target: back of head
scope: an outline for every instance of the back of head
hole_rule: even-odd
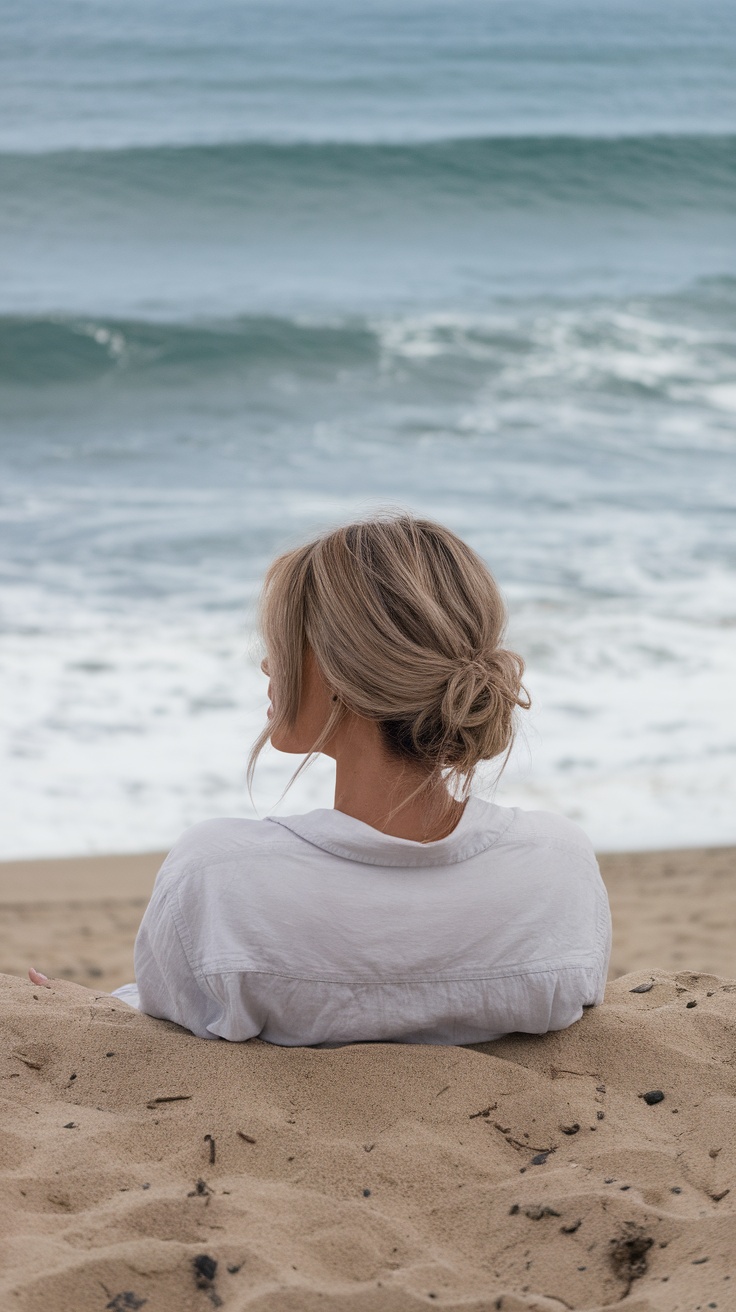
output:
[[[481,558],[448,528],[404,513],[372,517],[331,531],[276,560],[267,574],[262,605],[262,626],[270,666],[279,688],[278,723],[293,724],[299,704],[303,656],[310,647],[324,678],[337,698],[333,713],[313,751],[320,751],[346,710],[378,722],[389,751],[425,769],[432,777],[443,771],[466,794],[476,765],[508,751],[512,742],[515,708],[530,705],[522,682],[523,660],[501,645],[506,617],[499,589]],[[276,725],[272,721],[255,745],[252,762]]]

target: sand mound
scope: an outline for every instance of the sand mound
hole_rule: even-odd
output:
[[[130,1010],[116,1000],[67,983],[46,991],[13,976],[0,976],[3,1038],[2,1226],[4,1235],[0,1306],[20,1312],[186,1312],[196,1310],[408,1312],[430,1306],[479,1312],[602,1308],[624,1301],[628,1312],[736,1307],[736,985],[711,976],[657,972],[625,976],[609,986],[606,1003],[567,1032],[538,1038],[518,1036],[469,1049],[370,1044],[327,1050],[208,1043]],[[655,1091],[665,1096],[650,1104],[641,1095]],[[655,979],[649,992],[629,991]]]

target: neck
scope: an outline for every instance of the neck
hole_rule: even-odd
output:
[[[441,779],[427,783],[428,774],[425,769],[397,757],[386,748],[377,723],[349,715],[338,732],[330,753],[336,760],[335,809],[353,817],[388,835],[420,842],[436,841],[453,831],[462,814],[465,805],[452,799]]]

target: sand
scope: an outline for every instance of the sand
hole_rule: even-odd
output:
[[[137,856],[118,856],[0,863],[0,972],[25,975],[30,964],[39,968],[43,973],[109,990],[134,979],[133,944],[163,853]]]
[[[195,1310],[410,1312],[423,1307],[589,1312],[621,1302],[628,1312],[688,1312],[707,1308],[736,1309],[736,989],[734,955],[736,853],[722,850],[607,857],[602,863],[614,910],[615,943],[606,1001],[565,1032],[461,1049],[369,1044],[322,1050],[199,1041],[176,1027],[138,1014],[103,991],[131,977],[132,938],[159,859],[152,857],[0,866],[2,1070],[0,1308],[30,1312],[187,1312]],[[69,977],[47,991],[18,976],[30,964]],[[654,1090],[665,1096],[649,1105],[641,1095]]]

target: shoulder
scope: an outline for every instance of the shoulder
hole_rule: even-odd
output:
[[[515,887],[524,888],[526,897],[531,899],[539,915],[543,917],[546,936],[550,922],[545,918],[551,910],[557,915],[561,905],[575,909],[569,923],[594,933],[602,961],[610,955],[611,921],[608,897],[591,840],[575,823],[561,815],[544,811],[513,808],[513,816],[496,846],[502,865]]]
[[[523,872],[527,879],[536,876],[545,886],[551,882],[559,888],[568,882],[572,888],[581,882],[599,884],[601,879],[597,858],[591,841],[580,827],[563,815],[540,810],[530,810],[514,807],[506,811],[508,821],[492,850],[500,864],[510,872]]]
[[[501,843],[507,845],[523,844],[538,850],[565,851],[597,864],[592,842],[580,827],[563,815],[540,810],[527,810],[520,808],[512,808],[513,816],[502,837]]]
[[[198,823],[184,832],[171,849],[159,873],[159,878],[205,870],[209,871],[232,864],[245,864],[274,852],[294,845],[294,840],[289,831],[267,819],[253,820],[234,817],[224,817]]]

